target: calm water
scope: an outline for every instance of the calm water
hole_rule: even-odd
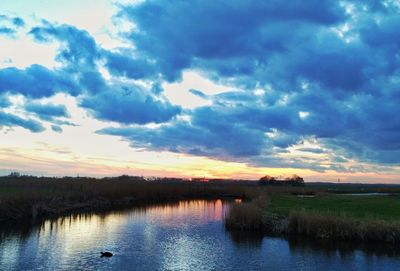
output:
[[[385,252],[380,250],[360,250],[348,244],[324,244],[289,241],[285,239],[248,235],[225,231],[223,224],[223,217],[231,204],[220,201],[204,201],[186,201],[173,205],[154,206],[143,209],[133,209],[128,211],[98,215],[87,215],[73,216],[53,221],[46,221],[40,225],[3,227],[0,233],[0,270],[364,270],[400,270],[400,256],[391,250]],[[113,251],[114,258],[100,258],[99,251]]]

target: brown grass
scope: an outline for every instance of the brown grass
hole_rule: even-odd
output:
[[[225,224],[227,228],[242,230],[260,230],[262,227],[262,210],[254,204],[250,203],[239,203],[241,204],[236,204],[232,206],[225,220]]]
[[[324,213],[324,214],[307,212],[303,211],[292,211],[289,216],[289,223],[288,227],[289,233],[300,236],[307,236],[320,239],[355,240],[353,241],[375,242],[400,243],[400,223],[380,220],[358,220],[350,217]]]
[[[300,209],[293,209],[290,213],[288,217],[269,212],[267,207],[270,202],[270,197],[266,196],[271,190],[264,190],[250,202],[245,202],[241,204],[237,204],[232,207],[225,220],[225,224],[228,229],[243,230],[252,230],[269,234],[288,235],[299,237],[308,237],[312,239],[333,240],[341,240],[354,241],[366,243],[379,243],[400,244],[400,221],[386,220],[371,218],[365,218],[361,219],[341,213],[322,212]]]
[[[257,190],[259,191],[252,190],[254,199],[250,202],[246,202],[234,204],[229,211],[225,219],[225,226],[230,229],[241,230],[262,230],[263,226],[263,211],[267,206],[269,202],[269,198],[267,196],[264,191]]]
[[[121,178],[103,179],[79,178],[58,179],[50,178],[32,178],[0,179],[0,220],[7,220],[34,217],[45,217],[74,212],[98,211],[136,205],[151,203],[172,202],[184,199],[196,199],[219,198],[228,196],[249,198],[253,188],[245,185],[225,184],[213,184],[193,182],[151,182],[145,181],[140,178],[128,177]]]

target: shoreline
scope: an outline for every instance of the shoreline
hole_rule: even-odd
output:
[[[291,210],[288,216],[281,215],[274,213],[268,211],[268,207],[260,205],[256,202],[250,202],[243,206],[237,205],[231,209],[225,220],[225,228],[229,230],[233,230],[257,232],[267,235],[289,238],[307,238],[311,240],[325,240],[350,241],[364,243],[377,243],[395,245],[400,244],[400,221],[388,221],[380,219],[359,219],[349,216],[318,212],[314,212],[303,210]]]
[[[55,219],[65,216],[73,215],[88,214],[88,213],[93,214],[107,212],[118,212],[133,208],[147,207],[156,205],[175,204],[179,203],[180,201],[203,200],[227,200],[242,199],[238,196],[236,197],[228,196],[210,196],[206,197],[181,197],[173,199],[169,199],[149,201],[135,201],[135,199],[127,198],[112,202],[106,201],[100,198],[96,200],[89,201],[85,203],[81,203],[67,202],[55,208],[45,204],[32,205],[32,212],[27,211],[14,215],[9,215],[9,211],[4,217],[3,211],[0,217],[0,222],[9,223],[17,221]]]
[[[244,199],[252,197],[248,192],[252,189],[247,186],[238,184],[207,184],[195,182],[191,183],[157,182],[149,182],[134,178],[117,178],[110,180],[78,179],[72,180],[36,179],[20,179],[0,180],[0,199],[0,222],[34,219],[52,218],[64,215],[88,212],[109,211],[160,203],[173,203],[182,200],[209,199],[240,198]]]

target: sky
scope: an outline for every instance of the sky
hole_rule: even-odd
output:
[[[257,179],[264,175],[281,176],[297,174],[309,181],[333,181],[375,183],[400,183],[400,1],[396,0],[311,0],[305,1],[249,0],[193,1],[175,0],[84,0],[1,0],[0,5],[0,176],[14,171],[43,176],[104,176],[131,175]]]

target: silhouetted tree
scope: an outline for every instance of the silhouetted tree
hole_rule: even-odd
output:
[[[259,184],[262,185],[275,184],[277,180],[275,179],[277,178],[267,175],[264,176],[259,179]]]
[[[298,186],[302,186],[306,183],[304,183],[304,179],[301,177],[295,174],[290,177],[286,178],[286,181],[290,182],[291,185]]]

